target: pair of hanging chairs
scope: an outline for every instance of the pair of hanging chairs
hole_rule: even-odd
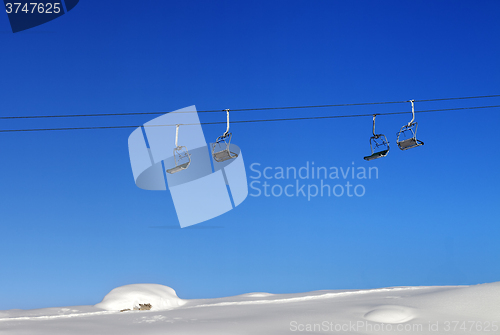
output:
[[[229,109],[226,109],[227,117],[227,128],[225,133],[217,138],[215,142],[211,144],[211,150],[213,158],[216,162],[222,162],[239,157],[236,153],[230,151],[230,144],[232,136],[232,133],[229,133]],[[179,146],[178,143],[179,124],[177,124],[176,128],[175,147],[173,151],[174,160],[175,166],[171,168],[166,170],[167,173],[172,174],[179,172],[188,168],[191,162],[191,156],[185,146]]]
[[[410,100],[412,107],[412,118],[410,122],[403,126],[397,134],[397,145],[402,150],[406,150],[423,145],[424,143],[416,138],[418,123],[415,121],[414,100]],[[211,150],[213,158],[216,162],[223,162],[238,157],[238,155],[230,150],[230,146],[232,135],[229,131],[229,109],[226,109],[227,117],[227,128],[223,135],[219,136],[214,143],[211,144]],[[375,134],[375,122],[377,114],[373,114],[373,120],[372,137],[370,137],[370,141],[371,155],[363,157],[365,160],[369,161],[387,156],[390,149],[389,142],[384,134]],[[166,170],[168,174],[173,174],[179,172],[188,168],[191,162],[191,156],[185,146],[178,146],[179,123],[176,127],[175,147],[173,153],[175,166]]]
[[[414,100],[410,100],[412,107],[412,120],[401,128],[401,129],[397,134],[397,145],[401,150],[405,150],[417,147],[423,145],[424,143],[416,138],[418,123],[414,121],[415,117],[414,106]],[[372,133],[373,135],[370,139],[371,156],[364,156],[365,160],[369,161],[387,156],[389,152],[390,148],[388,140],[384,134],[375,134],[375,125],[376,113],[373,116],[373,124]]]

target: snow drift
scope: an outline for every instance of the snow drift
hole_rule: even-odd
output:
[[[167,286],[156,284],[135,284],[131,285],[127,285],[116,288],[106,295],[102,301],[94,306],[109,311],[133,310],[139,309],[141,305],[145,305],[150,304],[153,311],[174,309],[185,304],[185,301],[179,298],[174,290]]]
[[[364,318],[370,321],[382,323],[388,323],[392,324],[403,323],[407,322],[411,320],[415,317],[413,310],[411,308],[400,306],[394,305],[388,305],[384,306],[380,306],[364,315]]]

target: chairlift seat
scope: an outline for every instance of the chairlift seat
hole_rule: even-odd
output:
[[[387,156],[390,148],[388,140],[384,134],[376,134],[375,129],[375,122],[377,114],[373,114],[373,123],[372,132],[373,136],[370,139],[370,143],[371,155],[363,158],[368,161],[369,161]],[[373,152],[378,149],[380,151]]]
[[[424,144],[423,142],[419,140],[414,137],[403,140],[404,141],[398,142],[397,143],[398,145],[401,150],[405,150],[413,148],[420,146]]]
[[[417,147],[423,145],[424,143],[416,138],[417,133],[418,123],[414,121],[415,119],[414,100],[410,100],[412,107],[412,118],[410,122],[402,127],[400,131],[397,134],[397,142],[396,140],[398,146],[401,150],[405,150]],[[400,138],[405,138],[405,139],[400,141]]]
[[[236,158],[238,155],[236,153],[230,152],[228,148],[215,153],[214,151],[213,156],[215,161],[219,162],[223,162],[227,160]]]
[[[170,169],[167,169],[166,172],[172,174],[179,172],[183,170],[187,169],[190,163],[191,162],[186,162],[186,163],[176,166]]]
[[[364,159],[368,161],[375,160],[373,159],[381,158],[387,156],[389,149],[381,151],[377,152],[376,152],[369,156],[365,156]]]
[[[174,168],[167,169],[166,172],[172,174],[179,172],[188,168],[191,162],[191,156],[188,151],[186,147],[182,146],[178,146],[178,126],[177,124],[176,137],[176,146],[173,151],[173,156],[175,164]]]

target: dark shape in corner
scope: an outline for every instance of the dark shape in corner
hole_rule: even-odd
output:
[[[68,12],[72,9],[78,4],[79,0],[64,0],[66,7],[66,12]]]
[[[3,0],[13,33],[19,32],[25,30],[38,26],[53,20],[65,14],[62,0],[55,0],[48,2],[39,2],[35,3],[28,1],[21,1]],[[80,0],[65,0],[66,11],[73,9]]]

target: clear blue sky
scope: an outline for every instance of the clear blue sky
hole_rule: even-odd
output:
[[[316,121],[300,121],[232,125],[233,139],[242,149],[249,177],[254,175],[249,165],[260,162],[261,167],[302,167],[308,162],[327,167],[378,167],[379,179],[360,182],[367,188],[364,197],[317,197],[308,201],[303,197],[251,197],[229,213],[188,229],[180,229],[169,192],[143,191],[135,186],[129,162],[127,140],[132,129],[15,133],[0,133],[1,172],[0,177],[0,309],[96,304],[114,287],[134,283],[157,283],[173,287],[181,298],[209,298],[259,291],[277,293],[406,285],[442,285],[473,284],[500,280],[499,159],[498,131],[499,109],[417,114],[423,147],[403,152],[395,146],[395,134],[409,119],[408,115],[377,117],[377,130],[386,134],[393,145],[388,157],[367,163],[361,158],[369,153],[370,117]],[[12,35],[6,15],[0,15],[0,116],[169,111],[195,104],[199,110],[389,101],[500,94],[499,1],[281,1],[81,1],[71,12],[47,24]],[[1,121],[0,129],[103,125],[144,124],[154,115],[82,119]],[[276,112],[233,113],[232,119],[409,111],[410,104]],[[417,110],[500,104],[500,98],[416,104]],[[215,139],[224,129],[220,126],[203,126],[207,140]],[[201,122],[222,121],[224,114],[201,114]],[[285,187],[287,181],[270,180]]]

